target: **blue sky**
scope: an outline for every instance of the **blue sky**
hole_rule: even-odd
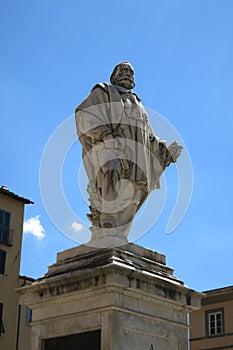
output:
[[[21,273],[37,278],[45,273],[48,265],[55,262],[56,253],[77,245],[59,231],[49,217],[42,202],[39,183],[39,169],[44,148],[56,128],[73,114],[75,108],[97,82],[107,81],[114,66],[125,59],[134,65],[136,85],[135,90],[142,100],[144,105],[157,111],[171,122],[183,139],[192,160],[194,179],[194,187],[191,203],[183,220],[176,230],[168,235],[165,229],[177,196],[177,173],[174,166],[166,171],[167,197],[163,212],[155,226],[135,243],[166,254],[168,265],[173,267],[176,275],[192,288],[199,290],[205,290],[233,284],[232,268],[233,264],[232,166],[231,161],[232,156],[233,104],[233,44],[233,2],[229,0],[173,0],[119,1],[115,2],[103,1],[52,0],[48,1],[10,0],[6,2],[0,1],[0,41],[1,45],[0,68],[1,163],[0,184],[6,186],[11,190],[32,200],[36,203],[26,207],[25,221],[40,216],[36,223],[44,228],[44,237],[37,237],[42,228],[38,225],[33,234],[24,233],[21,266]],[[81,149],[78,141],[73,144],[65,161],[62,181],[67,200],[75,211],[83,218],[88,210],[87,205],[76,196],[77,170],[81,161]],[[49,168],[48,177],[53,175]]]

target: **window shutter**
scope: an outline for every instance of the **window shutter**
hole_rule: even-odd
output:
[[[4,225],[3,223],[4,226],[9,228],[10,226],[10,213],[6,212],[4,212],[5,216],[4,214]]]
[[[6,255],[6,251],[2,250],[0,250],[0,274],[4,274],[5,273],[5,269]]]
[[[12,243],[10,241],[10,213],[3,210],[0,210],[0,241],[4,243],[8,244]]]
[[[0,337],[2,332],[3,334],[5,332],[3,322],[2,315],[3,317],[3,305],[4,304],[0,303]]]

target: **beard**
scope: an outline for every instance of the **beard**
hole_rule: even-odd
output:
[[[130,76],[122,76],[118,75],[114,80],[114,84],[117,85],[121,86],[129,90],[135,87],[134,79]]]

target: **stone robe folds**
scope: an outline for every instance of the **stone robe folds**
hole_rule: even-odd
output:
[[[106,83],[96,84],[88,96],[77,108],[75,113],[78,136],[82,145],[84,165],[89,179],[88,191],[90,196],[90,208],[91,212],[88,216],[94,226],[100,227],[104,222],[110,222],[114,227],[125,225],[132,221],[135,214],[149,193],[154,189],[159,187],[159,179],[163,171],[172,161],[171,156],[165,142],[155,136],[149,122],[147,114],[137,95],[121,87],[110,85]],[[114,159],[120,161],[121,169],[106,171],[106,163]],[[113,143],[108,139],[112,137]],[[123,182],[119,180],[128,180]]]

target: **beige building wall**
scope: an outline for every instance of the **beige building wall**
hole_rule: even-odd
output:
[[[202,306],[201,310],[195,311],[191,313],[190,318],[191,331],[190,334],[190,350],[211,349],[233,349],[233,287],[228,287],[226,288],[222,288],[215,290],[206,292],[206,297],[202,301]],[[222,320],[223,330],[222,334],[216,335],[208,335],[208,313],[214,313],[219,311],[222,312],[223,318]]]
[[[6,255],[5,264],[5,272],[0,274],[0,304],[2,304],[2,316],[0,320],[1,324],[0,347],[1,350],[21,350],[17,346],[17,341],[18,323],[19,317],[18,313],[19,307],[19,297],[15,290],[19,287],[21,282],[19,278],[20,259],[21,255],[22,234],[24,213],[24,205],[31,203],[30,201],[18,196],[2,187],[0,189],[0,210],[6,212],[10,213],[10,238],[9,242],[5,242],[4,236],[1,230],[1,225],[0,228],[0,252],[4,251]],[[30,350],[27,348],[23,348],[23,350]]]
[[[30,350],[31,332],[31,328],[30,324],[31,318],[31,309],[24,305],[18,305],[18,312],[17,333],[16,335],[17,339],[17,350]],[[30,284],[35,280],[25,276],[25,277],[20,276],[19,279],[19,287],[25,286]]]

